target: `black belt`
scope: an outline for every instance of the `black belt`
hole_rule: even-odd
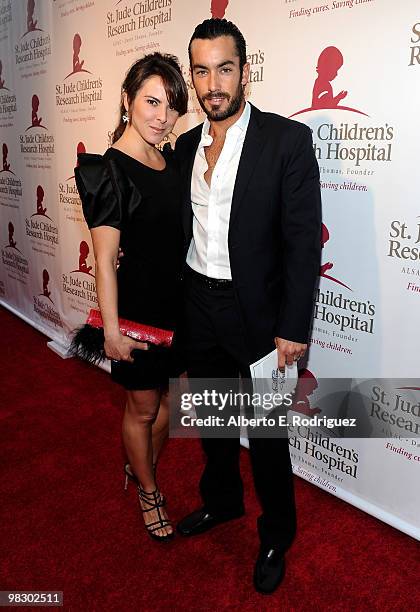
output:
[[[233,282],[229,279],[219,279],[208,277],[194,270],[188,266],[187,268],[187,272],[194,280],[198,282],[203,286],[209,289],[229,289],[233,287]]]

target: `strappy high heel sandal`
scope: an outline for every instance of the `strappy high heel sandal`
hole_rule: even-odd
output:
[[[152,492],[146,492],[139,484],[138,489],[138,493],[140,505],[143,514],[156,510],[159,518],[157,520],[145,525],[147,531],[152,538],[158,541],[167,541],[173,538],[175,534],[174,530],[171,532],[164,535],[159,535],[155,533],[158,530],[172,525],[171,520],[162,517],[160,509],[164,506],[164,500],[162,495],[158,489],[156,489]]]

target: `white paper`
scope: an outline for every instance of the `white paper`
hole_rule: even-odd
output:
[[[294,394],[298,379],[297,361],[290,365],[286,365],[284,371],[278,370],[278,356],[277,349],[274,350],[250,365],[251,376],[253,381],[253,392],[263,398],[268,398],[269,395],[280,394],[284,397],[287,394]],[[269,410],[261,405],[255,407],[255,416],[268,416]]]

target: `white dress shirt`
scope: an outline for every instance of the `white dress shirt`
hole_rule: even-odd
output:
[[[251,112],[250,106],[247,101],[243,112],[237,121],[227,130],[224,145],[213,171],[210,186],[205,182],[204,175],[208,168],[204,147],[209,146],[214,140],[209,134],[210,123],[207,117],[203,125],[201,137],[196,154],[192,172],[191,187],[191,202],[193,214],[193,235],[187,255],[187,264],[196,271],[208,277],[222,279],[232,279],[231,274],[228,247],[228,231],[233,192],[240,158]]]

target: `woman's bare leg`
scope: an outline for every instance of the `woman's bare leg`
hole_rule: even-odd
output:
[[[152,429],[153,462],[154,466],[158,461],[159,455],[163,445],[168,437],[169,429],[169,401],[167,393],[162,393],[160,399],[160,403],[156,420],[153,424]]]
[[[147,390],[143,391],[128,391],[122,427],[123,442],[133,471],[145,492],[150,493],[157,488],[153,468],[153,459],[154,455],[152,429],[157,420],[160,404],[161,394],[160,390]],[[159,519],[158,511],[154,510],[143,514],[146,526]],[[159,451],[163,441],[164,419],[162,414],[157,433]],[[160,537],[173,532],[173,528],[168,525],[153,532]],[[160,508],[162,517],[167,518],[165,508]],[[147,508],[140,500],[143,510]]]

